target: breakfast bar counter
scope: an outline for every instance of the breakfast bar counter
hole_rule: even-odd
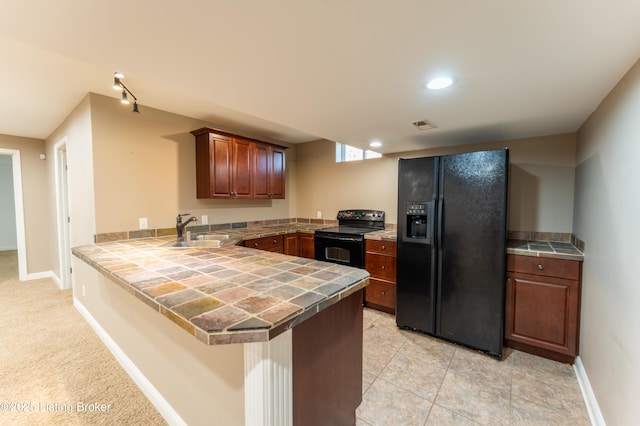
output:
[[[74,260],[74,304],[170,424],[355,424],[355,410],[362,400],[362,295],[370,277],[366,270],[238,246],[232,239],[217,247],[172,247],[175,236],[109,242],[73,248]]]
[[[366,286],[369,274],[365,270],[227,244],[219,248],[201,247],[165,247],[170,238],[128,240],[73,248],[74,255],[86,262],[146,304],[174,322],[206,345],[268,341],[289,328]]]

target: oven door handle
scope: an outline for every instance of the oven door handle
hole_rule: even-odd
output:
[[[359,237],[353,237],[334,235],[336,236],[316,235],[316,239],[318,240],[322,239],[328,242],[335,241],[356,242],[361,242],[363,238]]]

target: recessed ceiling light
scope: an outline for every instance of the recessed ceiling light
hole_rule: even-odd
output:
[[[435,90],[447,88],[453,84],[453,79],[450,77],[439,77],[433,79],[428,82],[426,86],[428,89]]]
[[[382,145],[382,143],[381,142],[376,140],[377,141],[373,141],[369,144],[370,146],[371,147],[381,147]]]

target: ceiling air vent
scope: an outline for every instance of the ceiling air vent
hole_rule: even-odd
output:
[[[425,119],[426,120],[422,120],[411,123],[420,130],[429,130],[437,127],[437,126]]]

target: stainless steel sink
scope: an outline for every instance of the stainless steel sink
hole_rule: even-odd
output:
[[[195,237],[195,240],[202,241],[209,241],[213,240],[224,241],[229,239],[231,237],[227,234],[200,234]]]
[[[197,247],[220,247],[224,242],[230,238],[230,236],[225,234],[203,234],[196,236],[196,239],[175,241],[162,245],[162,247],[174,247],[178,248]]]

